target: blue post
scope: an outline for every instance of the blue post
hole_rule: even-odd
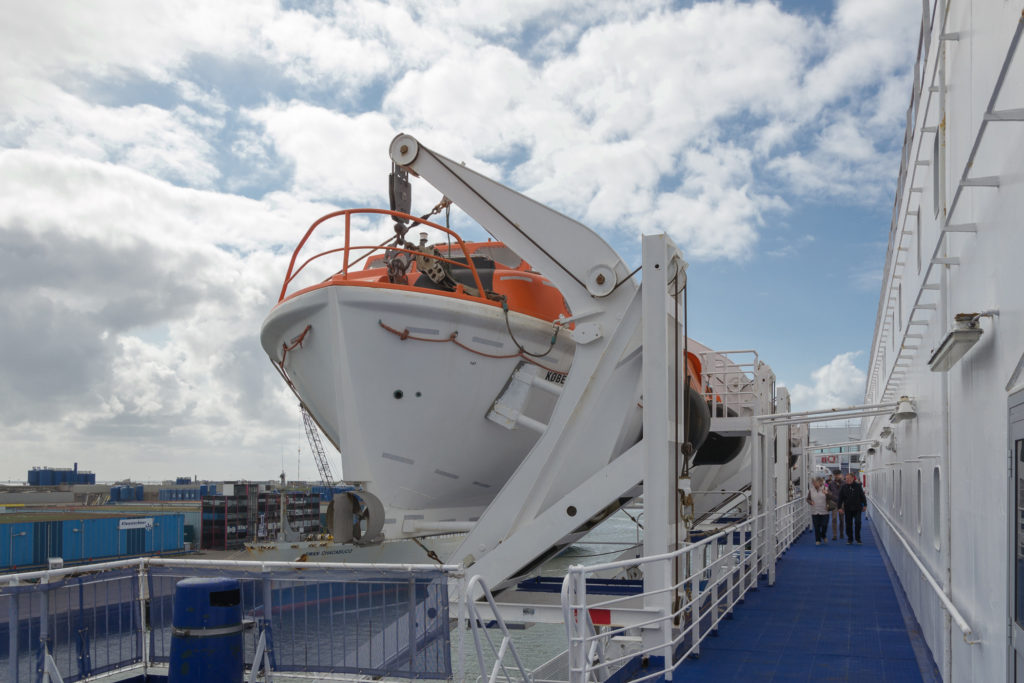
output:
[[[177,582],[173,603],[173,622],[168,682],[173,683],[202,683],[207,680],[227,683],[241,683],[243,675],[243,639],[241,617],[241,594],[239,581],[235,579],[215,578],[190,578]]]

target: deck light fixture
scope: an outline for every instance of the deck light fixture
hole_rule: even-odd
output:
[[[901,396],[898,401],[896,410],[890,418],[890,422],[894,423],[898,423],[909,419],[913,419],[917,417],[916,410],[912,399],[906,396]]]
[[[962,313],[956,315],[954,327],[945,337],[928,361],[928,366],[932,372],[948,372],[980,338],[983,332],[979,322],[981,317],[990,317],[998,314],[994,311],[988,311],[981,313]]]

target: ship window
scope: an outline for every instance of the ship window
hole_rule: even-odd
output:
[[[933,184],[932,191],[934,216],[937,218],[939,214],[940,204],[940,171],[939,148],[939,137],[940,133],[937,130],[933,137],[933,153],[931,166],[933,171]]]
[[[933,518],[933,539],[935,550],[941,549],[941,540],[940,536],[941,528],[941,477],[939,467],[933,468],[933,494],[932,498],[933,506],[933,510],[932,514]]]
[[[916,257],[917,273],[920,274],[922,262],[921,251],[922,236],[921,231],[920,206],[915,214],[916,226],[914,232],[914,236],[916,248]]]
[[[919,468],[918,473],[918,496],[916,496],[916,500],[918,500],[918,533],[921,533],[921,471]]]
[[[518,269],[523,260],[505,245],[485,245],[477,248],[473,253],[474,256],[483,256],[492,260],[510,269]]]
[[[901,516],[903,515],[902,482],[902,471],[900,470],[897,474],[896,503],[897,512]]]
[[[902,331],[902,321],[903,317],[902,302],[902,285],[898,283],[897,288],[897,317],[898,329]]]

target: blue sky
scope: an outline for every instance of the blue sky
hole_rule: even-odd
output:
[[[642,233],[666,231],[683,247],[689,262],[691,336],[715,348],[756,348],[803,408],[859,402],[875,314],[920,10],[914,0],[841,0],[834,2],[622,2],[501,0],[204,3],[192,0],[152,3],[100,0],[93,3],[53,2],[9,12],[0,35],[0,289],[0,354],[0,439],[5,451],[0,479],[21,479],[32,465],[69,466],[75,459],[104,478],[156,479],[184,474],[261,479],[277,475],[283,454],[293,477],[297,448],[307,451],[297,410],[258,346],[259,325],[275,299],[288,253],[312,219],[334,208],[386,205],[387,144],[396,132],[412,133],[430,146],[575,217],[599,232],[635,266]],[[413,207],[423,212],[438,200],[431,188],[416,185]],[[314,475],[312,460],[305,454],[303,476]]]

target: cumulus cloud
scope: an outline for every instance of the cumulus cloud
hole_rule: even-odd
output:
[[[861,404],[864,395],[866,374],[856,366],[853,361],[863,353],[858,351],[839,354],[828,363],[812,373],[813,386],[809,386],[797,383],[791,390],[792,406],[796,411],[849,406]]]
[[[0,428],[10,478],[38,463],[66,464],[76,454],[93,457],[102,479],[116,477],[115,464],[134,458],[133,470],[168,476],[194,468],[209,476],[265,476],[302,436],[293,400],[267,363],[256,339],[261,319],[274,303],[291,249],[309,222],[334,207],[386,203],[387,144],[397,131],[409,132],[444,154],[578,218],[610,238],[631,241],[644,232],[668,231],[692,259],[749,259],[759,241],[773,244],[772,225],[800,201],[871,202],[891,184],[920,5],[911,0],[841,0],[824,20],[787,11],[776,2],[721,0],[677,8],[662,2],[401,0],[387,3],[365,0],[288,9],[271,0],[219,4],[184,0],[144,3],[99,0],[93,3],[26,3],[1,26],[0,125],[0,342]],[[793,392],[796,403],[848,398],[857,379],[852,355],[844,353]],[[357,224],[358,238],[378,243],[389,230],[380,220]],[[308,249],[325,245],[338,230],[328,226]],[[416,207],[437,201],[418,186]]]

